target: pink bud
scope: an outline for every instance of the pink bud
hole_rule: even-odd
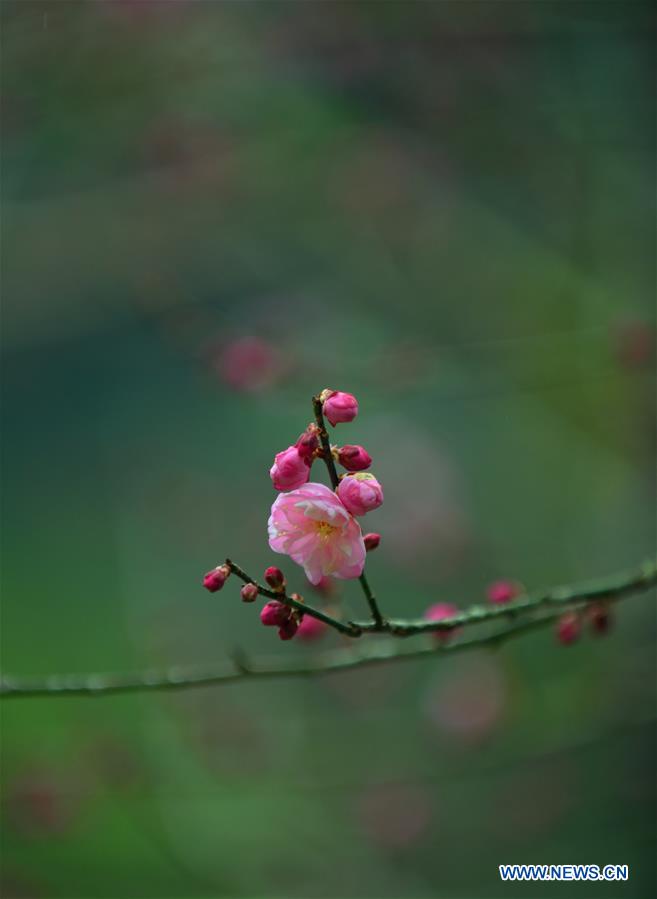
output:
[[[230,573],[230,569],[225,565],[221,565],[212,570],[205,575],[203,581],[203,585],[209,592],[216,592],[222,589],[226,580]]]
[[[564,645],[569,645],[577,641],[581,633],[581,625],[579,616],[575,612],[570,612],[563,615],[558,621],[556,633],[558,641]]]
[[[310,642],[315,640],[324,636],[328,629],[328,625],[318,619],[306,614],[304,615],[298,628],[298,635],[301,640]]]
[[[274,626],[279,627],[285,623],[290,616],[291,609],[283,603],[273,600],[266,603],[261,610],[260,617],[262,624],[266,626]]]
[[[487,597],[490,602],[496,604],[502,604],[510,601],[519,595],[523,592],[523,586],[516,582],[507,580],[500,580],[490,584],[487,589]]]
[[[258,595],[258,590],[255,584],[251,583],[247,583],[242,587],[240,592],[242,601],[249,603],[253,602],[257,599]]]
[[[364,540],[366,551],[369,552],[375,550],[379,546],[381,538],[380,534],[373,532],[364,535]]]
[[[276,490],[283,491],[293,490],[302,486],[308,481],[310,470],[309,463],[305,461],[299,450],[296,446],[291,446],[276,455],[274,463],[270,470],[270,476]]]
[[[300,436],[295,444],[299,454],[309,467],[312,463],[316,450],[320,447],[319,428],[314,424],[310,424],[306,430]]]
[[[293,638],[297,632],[299,625],[295,617],[290,617],[280,625],[278,633],[281,640],[289,640]]]
[[[285,578],[281,570],[275,566],[270,566],[265,571],[264,576],[266,581],[273,590],[280,590],[284,589],[286,583]]]
[[[380,484],[373,475],[365,473],[356,473],[342,478],[337,489],[338,497],[350,513],[355,516],[361,516],[379,507],[383,501],[383,492]]]
[[[425,611],[424,618],[430,621],[439,621],[451,618],[461,613],[458,607],[449,603],[438,603],[431,606]],[[442,643],[446,643],[454,636],[461,633],[462,628],[455,628],[448,630],[436,631],[432,633],[436,640]]]
[[[323,411],[330,424],[334,426],[338,423],[350,422],[355,419],[358,413],[358,403],[355,397],[351,394],[339,391],[331,391],[323,403]]]
[[[611,625],[611,618],[609,609],[607,605],[603,603],[597,603],[588,609],[588,616],[591,628],[594,634],[601,635],[607,633]]]
[[[370,467],[372,460],[370,456],[362,446],[356,445],[346,445],[338,449],[338,461],[344,468],[351,472],[355,472],[362,471]]]

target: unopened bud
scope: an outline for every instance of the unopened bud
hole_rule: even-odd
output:
[[[203,581],[203,585],[209,592],[216,592],[222,589],[226,580],[230,573],[230,568],[226,565],[221,565],[205,574]]]
[[[351,394],[340,391],[323,391],[320,396],[323,402],[323,411],[330,424],[334,426],[338,423],[352,421],[358,415],[358,403],[355,397]]]
[[[573,612],[562,615],[557,624],[556,635],[559,642],[564,645],[570,645],[579,639],[581,632],[581,624],[579,615]]]
[[[286,582],[282,572],[277,566],[270,566],[265,571],[264,576],[266,581],[273,590],[280,591],[284,590]]]
[[[290,617],[280,625],[278,632],[280,639],[285,641],[293,638],[296,634],[299,627],[299,624],[296,618]]]
[[[252,583],[247,583],[242,587],[240,592],[242,601],[248,603],[254,602],[258,596],[258,589],[256,585]]]
[[[507,580],[502,580],[491,583],[488,587],[486,593],[488,599],[491,603],[498,604],[503,604],[512,600],[523,592],[523,587],[518,582]]]
[[[320,445],[319,433],[319,429],[316,424],[310,424],[306,430],[299,437],[295,445],[301,458],[310,466]]]
[[[351,472],[363,471],[369,468],[372,463],[372,458],[362,446],[358,445],[346,445],[338,449],[337,454],[339,463],[346,469]]]
[[[609,631],[612,622],[609,607],[603,603],[599,603],[589,607],[588,616],[592,632],[597,635],[601,635],[605,634]]]
[[[376,478],[370,474],[362,472],[342,477],[337,489],[337,495],[348,511],[355,516],[362,516],[380,506],[383,501],[383,490]]]
[[[290,616],[290,610],[288,606],[276,600],[272,600],[265,604],[261,610],[260,617],[262,624],[266,626],[274,626],[279,627],[287,621]]]
[[[366,551],[369,552],[375,550],[379,546],[381,538],[380,534],[373,532],[364,535],[364,542]]]

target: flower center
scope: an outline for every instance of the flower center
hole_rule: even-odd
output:
[[[321,539],[328,540],[331,536],[333,532],[338,529],[326,522],[318,522],[317,527],[318,533]]]

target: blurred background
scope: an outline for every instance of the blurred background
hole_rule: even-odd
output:
[[[221,660],[238,646],[252,656],[276,653],[300,659],[341,644],[337,635],[282,644],[239,599],[235,582],[213,596],[200,587],[202,573],[229,555],[255,574],[278,561],[266,544],[272,455],[292,443],[310,419],[310,396],[327,385],[356,393],[362,412],[336,439],[366,445],[387,500],[367,521],[383,538],[367,569],[387,613],[416,617],[432,602],[479,603],[490,581],[508,576],[532,588],[614,573],[655,551],[655,170],[654,5],[646,2],[208,2],[3,0],[3,552],[2,669],[17,674],[126,670]],[[611,632],[565,648],[546,630],[502,649],[297,681],[243,683],[174,694],[3,702],[2,896],[40,897],[261,897],[365,899],[504,896],[498,863],[628,863],[628,884],[577,884],[577,896],[648,896],[655,887],[655,592],[618,605]],[[358,584],[346,583],[327,599],[348,614],[365,612]],[[568,895],[562,884],[523,885],[517,895]],[[291,562],[284,567],[294,590],[306,591],[302,572]]]

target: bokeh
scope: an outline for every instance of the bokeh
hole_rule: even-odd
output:
[[[654,5],[641,2],[210,2],[3,0],[3,352],[2,669],[15,674],[130,670],[220,660],[235,651],[303,657],[341,644],[337,635],[282,644],[231,584],[214,596],[200,588],[202,573],[229,555],[255,574],[276,561],[267,545],[271,461],[310,421],[310,396],[327,385],[356,393],[362,413],[338,438],[367,446],[387,497],[370,522],[383,538],[367,569],[386,612],[416,616],[433,602],[484,602],[487,583],[504,577],[537,587],[611,574],[655,552],[655,156]],[[625,884],[523,884],[516,895],[644,897],[655,889],[655,592],[619,604],[610,633],[563,647],[546,630],[501,649],[294,681],[245,682],[183,693],[86,698],[5,700],[2,705],[2,896],[18,899],[258,897],[365,899],[506,896],[496,866],[516,862],[630,864]],[[346,614],[365,612],[357,585],[346,583],[338,593]],[[285,565],[293,589],[305,591],[302,571]]]

